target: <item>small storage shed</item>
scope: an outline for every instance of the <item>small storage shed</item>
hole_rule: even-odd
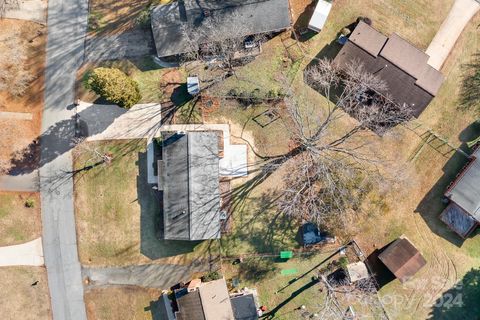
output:
[[[187,77],[187,90],[189,94],[193,96],[198,94],[200,91],[200,85],[199,78],[195,76],[196,77]]]
[[[422,267],[426,265],[426,261],[419,251],[415,247],[403,234],[401,237],[389,245],[378,257],[387,268],[403,283],[415,275]]]
[[[318,0],[318,1],[313,14],[309,22],[308,27],[310,29],[316,32],[320,32],[323,28],[325,24],[331,9],[332,5],[331,0]]]
[[[364,262],[360,261],[353,263],[347,265],[346,270],[351,283],[354,283],[360,280],[366,279],[369,277],[369,273],[367,268]]]

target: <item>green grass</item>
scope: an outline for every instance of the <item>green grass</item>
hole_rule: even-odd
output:
[[[111,164],[97,166],[90,170],[81,172],[75,176],[75,208],[79,253],[80,259],[83,264],[102,266],[111,265],[123,265],[149,263],[155,261],[167,263],[187,263],[193,259],[203,255],[209,244],[208,242],[166,241],[158,239],[158,228],[160,216],[159,200],[147,182],[146,173],[146,140],[141,140],[92,142],[100,152],[113,154],[113,160]],[[91,156],[85,154],[77,157],[74,165],[76,169],[81,169],[87,164],[83,161]],[[215,242],[210,249],[215,251]]]

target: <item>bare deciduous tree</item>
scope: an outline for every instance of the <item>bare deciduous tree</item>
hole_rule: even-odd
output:
[[[290,152],[269,159],[263,168],[267,173],[281,165],[287,166],[287,173],[284,177],[284,188],[278,202],[279,209],[285,214],[296,219],[312,221],[321,224],[328,222],[347,225],[346,217],[358,210],[364,198],[372,189],[378,179],[382,178],[379,168],[382,164],[382,160],[372,149],[371,143],[377,134],[384,134],[389,128],[410,118],[410,110],[396,105],[389,99],[377,93],[386,90],[386,85],[377,77],[366,72],[361,64],[351,63],[343,73],[328,60],[321,60],[305,72],[306,81],[327,98],[325,107],[313,106],[307,102],[299,103],[290,90],[285,99],[287,111],[289,116],[285,123],[293,138],[295,146]]]
[[[26,67],[27,56],[25,47],[21,38],[21,33],[20,29],[14,29],[14,31],[0,37],[0,91],[4,90],[15,96],[23,95],[33,79],[33,77]]]
[[[18,9],[20,4],[20,0],[0,0],[0,18],[4,17],[7,10],[9,10]]]
[[[252,50],[258,50],[258,48],[265,39],[264,35],[250,35],[249,26],[244,22],[244,18],[235,12],[224,15],[217,15],[213,12],[211,12],[199,22],[198,21],[185,25],[182,30],[191,52],[186,55],[187,59],[201,60],[208,61],[215,59],[221,62],[221,66],[232,73],[235,65],[244,62],[250,58],[249,50],[245,49],[245,40],[248,39],[254,47]]]

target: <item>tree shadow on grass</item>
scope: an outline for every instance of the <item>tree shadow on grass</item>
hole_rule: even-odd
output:
[[[460,173],[463,167],[467,164],[469,160],[462,152],[456,151],[442,168],[444,173],[442,176],[429,191],[420,202],[415,210],[425,221],[431,230],[436,234],[459,247],[463,245],[464,240],[459,236],[448,228],[440,219],[440,214],[445,208],[447,204],[442,201],[445,192],[450,183],[454,181],[456,176]],[[472,151],[467,147],[467,142],[480,135],[480,127],[478,123],[474,123],[464,129],[458,138],[463,142],[460,149],[469,154]],[[472,236],[476,233],[472,233]]]
[[[447,291],[443,293],[441,297],[437,299],[429,315],[428,319],[435,320],[446,319],[444,320],[463,319],[480,320],[480,269],[472,269],[468,271],[459,283]]]
[[[140,248],[142,254],[153,260],[185,254],[193,252],[196,246],[204,241],[190,241],[168,240],[162,240],[161,235],[163,216],[162,207],[162,195],[160,191],[154,190],[147,180],[147,155],[145,151],[138,153],[138,159],[137,163],[139,171],[137,178],[137,195],[141,210],[141,244]]]
[[[469,63],[463,65],[464,73],[461,90],[460,107],[465,109],[476,108],[479,112],[480,110],[480,51],[479,51],[472,55],[472,61]]]

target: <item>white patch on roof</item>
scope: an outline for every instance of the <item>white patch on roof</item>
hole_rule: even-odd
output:
[[[331,9],[332,5],[330,2],[323,0],[319,0],[316,6],[313,14],[309,22],[309,23],[308,27],[313,30],[319,32],[323,29]]]

